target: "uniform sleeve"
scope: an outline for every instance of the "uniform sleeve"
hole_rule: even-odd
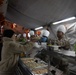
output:
[[[63,48],[65,50],[69,50],[70,49],[70,45],[69,41],[65,40],[62,42],[62,44],[61,48]]]
[[[68,50],[69,48],[70,50],[70,45],[69,41],[65,41],[65,44],[64,49]]]
[[[31,42],[29,42],[24,45],[22,45],[18,43],[14,43],[14,50],[11,52],[17,53],[26,52],[32,49],[33,47],[33,43]]]

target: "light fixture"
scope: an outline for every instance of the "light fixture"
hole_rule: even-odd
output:
[[[66,19],[56,22],[54,22],[53,25],[55,25],[60,23],[65,22],[76,19],[76,17],[71,17]]]
[[[43,28],[42,25],[41,27],[35,28],[35,30],[38,30]]]

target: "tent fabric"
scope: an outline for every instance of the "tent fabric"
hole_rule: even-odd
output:
[[[75,9],[76,5],[76,0],[68,0],[70,1],[66,0],[7,0],[9,1],[8,4],[8,10],[6,16],[6,18],[13,22],[15,22],[24,26],[24,27],[31,28],[35,28],[40,26],[41,25],[45,25],[47,23],[53,22],[63,19],[76,15],[76,10],[75,12],[76,8]]]

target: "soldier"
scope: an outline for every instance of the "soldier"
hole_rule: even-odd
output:
[[[22,52],[26,52],[31,49],[33,48],[33,42],[31,42],[31,41],[26,43],[24,46],[15,41],[12,40],[15,38],[15,34],[13,30],[8,29],[4,31],[3,34],[3,44],[1,57],[2,59],[0,63],[0,75],[15,75],[13,74],[15,69],[18,65],[17,66],[18,62],[18,58],[20,53]]]
[[[63,49],[68,50],[70,48],[70,44],[68,40],[68,39],[65,38],[65,36],[66,28],[62,25],[58,27],[57,33],[57,37],[56,44],[60,46],[61,50],[63,47]]]

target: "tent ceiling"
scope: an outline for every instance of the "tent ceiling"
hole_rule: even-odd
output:
[[[40,27],[38,26],[45,25],[47,23],[53,22],[63,19],[74,16],[75,14],[76,16],[76,0],[9,0],[8,6],[8,10],[6,16],[6,18],[13,22],[15,22],[19,24],[25,26],[23,27],[31,28]]]

